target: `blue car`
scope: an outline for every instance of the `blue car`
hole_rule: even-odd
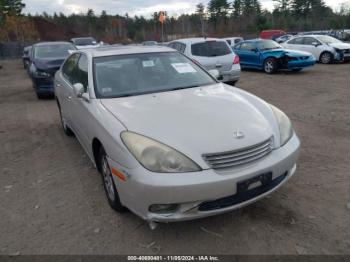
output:
[[[69,50],[76,50],[76,47],[72,43],[66,42],[42,42],[33,45],[32,48],[29,61],[29,74],[31,78],[32,82],[38,98],[40,99],[54,94],[53,78],[56,72],[60,67],[63,62],[69,54]]]
[[[263,70],[268,74],[272,74],[281,69],[285,69],[295,71],[300,71],[307,67],[312,66],[316,63],[316,59],[312,54],[305,52],[284,49],[279,44],[272,40],[264,40],[258,39],[256,40],[249,40],[241,42],[233,47],[234,52],[239,55],[240,59],[240,63],[242,68],[249,68]]]

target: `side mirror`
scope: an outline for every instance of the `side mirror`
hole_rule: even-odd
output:
[[[258,48],[254,48],[250,51],[252,51],[256,53],[259,51]]]
[[[316,47],[319,46],[319,43],[315,42],[312,42],[312,45]]]
[[[84,88],[83,84],[79,83],[77,83],[73,85],[73,91],[76,96],[80,98],[81,98],[84,92]]]
[[[216,69],[212,69],[208,71],[215,79],[218,79],[220,75],[220,72]]]

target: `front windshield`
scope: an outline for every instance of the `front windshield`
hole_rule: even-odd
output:
[[[258,49],[261,50],[267,50],[276,49],[280,49],[283,47],[276,42],[272,40],[264,40],[257,43],[257,45]]]
[[[342,43],[341,41],[335,38],[328,36],[320,36],[316,38],[320,39],[319,40],[326,44],[338,43]]]
[[[69,50],[73,50],[77,49],[71,44],[67,43],[68,44],[55,44],[41,45],[36,47],[34,51],[34,57],[40,59],[63,58],[66,58],[69,54]]]
[[[93,59],[95,92],[98,98],[112,98],[145,94],[150,93],[162,92],[188,88],[207,85],[216,83],[217,82],[198,66],[190,60],[181,54],[176,52],[164,52],[162,53],[132,54],[128,55],[119,55],[104,57],[98,57]]]

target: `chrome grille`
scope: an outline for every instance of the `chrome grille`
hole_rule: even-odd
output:
[[[260,143],[255,145],[237,150],[227,152],[219,153],[207,154],[203,155],[204,160],[208,163],[211,168],[219,170],[224,169],[234,168],[234,167],[250,163],[258,160],[269,154],[273,148],[273,137]]]

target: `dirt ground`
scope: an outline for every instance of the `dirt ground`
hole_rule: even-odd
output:
[[[319,65],[299,73],[281,73],[269,75],[256,71],[243,71],[237,86],[255,94],[285,111],[291,118],[302,145],[297,174],[279,190],[265,199],[250,206],[227,214],[194,221],[169,224],[160,224],[156,230],[150,230],[147,224],[132,213],[118,214],[109,208],[104,193],[101,179],[76,139],[65,136],[60,125],[57,107],[54,100],[38,100],[20,61],[2,61],[3,67],[0,72],[0,254],[350,254],[350,64]]]

